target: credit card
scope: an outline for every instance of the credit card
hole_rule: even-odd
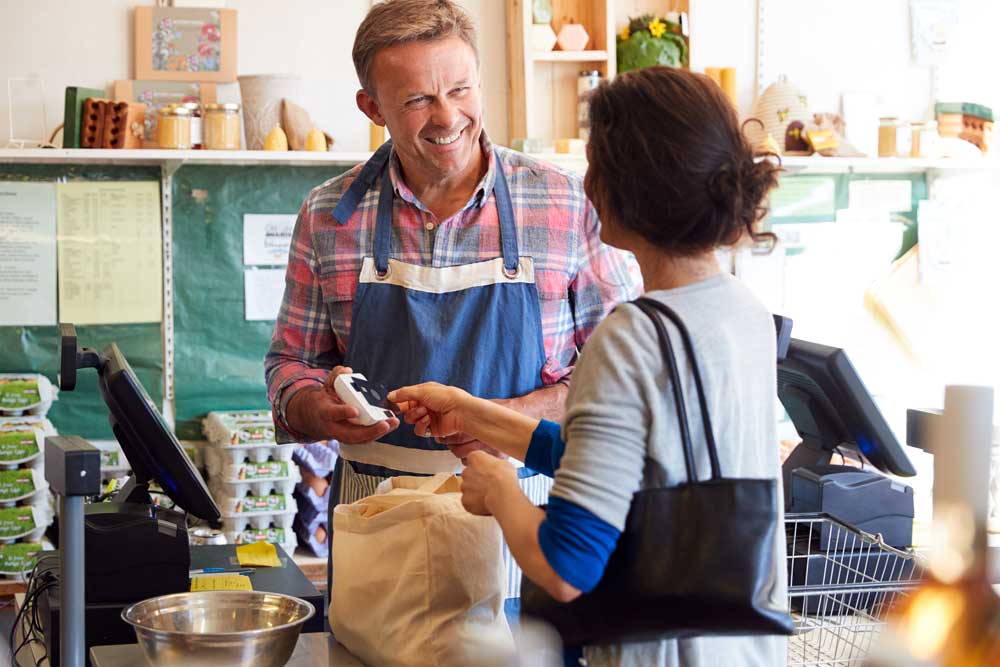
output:
[[[387,400],[387,396],[389,391],[384,384],[367,380],[363,380],[358,378],[351,378],[352,385],[365,399],[368,404],[398,414],[399,410],[397,405]]]

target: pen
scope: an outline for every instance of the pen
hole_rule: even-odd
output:
[[[210,567],[206,568],[196,569],[189,571],[189,576],[201,575],[202,574],[231,573],[251,573],[256,570],[253,568],[228,569],[221,567]]]

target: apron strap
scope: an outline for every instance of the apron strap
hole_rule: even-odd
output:
[[[364,166],[359,175],[352,183],[347,192],[343,195],[332,213],[332,217],[342,225],[346,223],[356,210],[358,206],[375,181],[387,165],[391,151],[392,143],[391,139],[382,144]]]
[[[517,233],[513,207],[505,174],[498,154],[494,149],[495,169],[494,196],[497,207],[505,274],[510,278],[517,277],[519,270],[519,251]],[[383,276],[388,270],[388,264],[391,235],[394,191],[388,173],[388,162],[386,158],[383,168],[386,172],[379,195],[374,244],[374,260],[376,273]],[[366,171],[375,161],[374,156],[365,167]],[[359,178],[349,190],[348,194],[361,179]],[[338,205],[337,210],[343,205],[345,197]],[[363,194],[356,197],[359,203]]]
[[[494,195],[498,212],[503,257],[505,273],[510,278],[516,277],[519,270],[519,253],[517,233],[512,202],[499,153],[494,149],[496,173],[494,187]]]

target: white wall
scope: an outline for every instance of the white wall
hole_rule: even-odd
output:
[[[765,81],[785,73],[808,95],[814,109],[837,111],[842,91],[870,91],[881,95],[884,113],[915,119],[925,116],[929,103],[930,81],[928,70],[909,64],[909,0],[764,0],[766,19]],[[296,73],[315,81],[317,96],[312,112],[318,123],[335,136],[339,150],[367,149],[367,124],[352,102],[357,85],[350,56],[354,33],[370,2],[365,0],[228,0],[227,6],[239,10],[239,73]],[[46,124],[50,131],[61,122],[63,91],[68,84],[101,87],[132,75],[132,7],[150,0],[3,0],[0,4],[0,86],[6,77],[42,77],[46,90]],[[756,0],[692,0],[693,67],[736,66],[741,110],[749,113],[755,95]],[[961,20],[951,64],[942,71],[941,87],[944,98],[980,101],[1000,108],[1000,78],[989,76],[990,46],[995,39],[992,26],[1000,25],[1000,3],[992,0],[959,0]],[[506,142],[505,0],[460,0],[476,20],[480,33],[487,128],[498,141]],[[7,90],[0,88],[0,146],[8,135]]]
[[[64,88],[73,85],[103,88],[115,80],[132,77],[132,6],[153,3],[145,0],[1,0],[0,13],[0,146],[6,145],[8,134],[8,99],[5,81],[8,77],[42,77],[46,91],[46,124],[49,132],[62,121]],[[350,55],[355,32],[370,3],[364,0],[228,0],[227,7],[238,10],[239,40],[239,74],[296,73],[315,82],[316,96],[310,111],[320,126],[334,134],[338,150],[368,150],[368,122],[353,104],[358,85]],[[506,76],[504,36],[504,3],[500,0],[462,0],[480,27],[480,44],[486,93],[485,108],[488,129],[502,140],[506,140]]]

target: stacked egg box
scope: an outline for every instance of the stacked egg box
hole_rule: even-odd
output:
[[[203,422],[203,430],[209,442],[204,452],[209,488],[222,513],[223,531],[228,543],[239,544],[262,541],[280,544],[288,554],[293,553],[298,544],[292,525],[298,508],[292,491],[300,479],[299,469],[292,460],[295,444],[281,445],[276,442],[273,422],[269,411],[232,411],[228,412],[210,412]]]
[[[44,478],[44,441],[47,436],[57,435],[56,429],[46,417],[53,400],[57,399],[57,390],[45,376],[31,373],[0,373],[0,577],[20,580],[33,568],[40,552],[54,548],[44,535],[54,518],[54,502],[47,483]]]

